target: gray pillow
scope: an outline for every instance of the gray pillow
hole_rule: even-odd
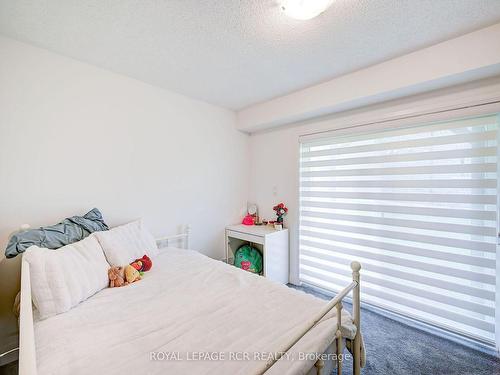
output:
[[[52,226],[42,227],[21,232],[12,235],[6,247],[5,254],[6,258],[12,258],[20,254],[33,245],[51,249],[55,249],[81,240],[93,232],[107,230],[109,229],[103,219],[101,212],[96,207],[83,216],[75,216],[65,219],[61,222]]]

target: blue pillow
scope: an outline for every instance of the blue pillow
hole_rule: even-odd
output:
[[[109,228],[104,221],[101,213],[96,207],[83,216],[75,216],[65,219],[61,222],[52,226],[42,227],[21,232],[12,235],[6,247],[5,254],[6,258],[12,258],[20,254],[33,245],[51,249],[55,249],[81,240],[93,232],[108,230]]]

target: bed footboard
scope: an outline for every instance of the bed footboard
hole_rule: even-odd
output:
[[[342,320],[342,316],[341,315],[343,307],[342,301],[344,297],[348,295],[351,289],[353,293],[352,298],[352,312],[353,322],[356,327],[356,334],[352,342],[351,348],[353,359],[353,375],[359,375],[361,370],[361,361],[360,310],[360,274],[361,264],[355,261],[351,263],[352,275],[352,283],[342,290],[336,297],[331,300],[323,311],[324,313],[318,321],[322,319],[331,309],[336,308],[337,318],[336,345],[336,352],[337,358],[336,362],[337,366],[337,375],[342,375],[342,356],[344,348],[343,345],[344,344],[341,330]],[[317,375],[323,375],[324,362],[320,359],[315,364]],[[316,325],[315,323],[310,329]]]
[[[361,266],[359,262],[353,262],[351,265],[352,270],[353,280],[357,284],[353,291],[353,295],[352,299],[353,305],[353,321],[356,327],[356,334],[353,343],[352,354],[353,352],[353,374],[356,375],[360,374],[361,368],[361,320],[360,297],[360,272]]]
[[[356,334],[351,344],[351,350],[353,358],[353,375],[359,375],[361,370],[361,352],[360,299],[360,274],[361,264],[356,261],[351,262],[352,276],[352,282],[341,291],[332,299],[326,305],[316,316],[310,325],[296,336],[288,345],[284,353],[288,352],[296,344],[313,328],[333,309],[336,308],[337,318],[337,330],[335,334],[336,348],[336,355],[337,374],[342,375],[342,364],[344,345],[341,329],[341,315],[343,307],[342,300],[352,291],[352,298],[353,312],[352,310],[353,323],[356,327]],[[325,363],[321,358],[314,365],[317,375],[323,375]],[[268,369],[280,358],[278,357],[274,362],[269,365]]]

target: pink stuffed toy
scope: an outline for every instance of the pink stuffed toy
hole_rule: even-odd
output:
[[[254,225],[254,220],[253,216],[249,215],[246,215],[243,220],[242,223],[242,224],[252,226],[250,225]]]

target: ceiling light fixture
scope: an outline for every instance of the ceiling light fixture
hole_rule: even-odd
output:
[[[308,20],[313,18],[324,12],[329,6],[331,6],[334,0],[281,0],[281,8],[287,16],[295,19],[302,20]]]

